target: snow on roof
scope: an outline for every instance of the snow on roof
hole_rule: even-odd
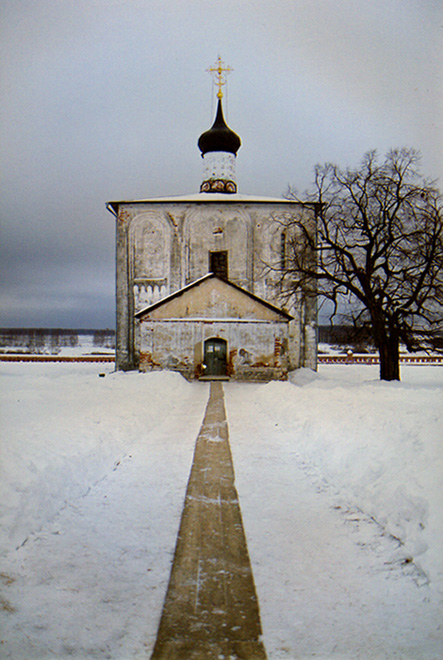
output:
[[[302,202],[283,198],[279,198],[249,195],[240,194],[236,193],[232,194],[220,193],[197,193],[185,195],[162,197],[134,200],[129,200],[111,201],[107,203],[107,207],[112,207],[114,210],[116,206],[123,204],[160,203],[211,203],[215,202],[238,203],[244,203],[301,204],[312,204],[312,202]]]

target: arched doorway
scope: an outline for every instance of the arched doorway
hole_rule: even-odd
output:
[[[206,366],[204,374],[206,376],[227,376],[227,341],[221,338],[208,338],[204,344],[204,362]]]

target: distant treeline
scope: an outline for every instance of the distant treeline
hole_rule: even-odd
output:
[[[345,345],[360,345],[366,347],[371,344],[371,333],[369,328],[355,328],[349,325],[319,325],[318,330],[318,341],[321,343],[344,346]]]
[[[70,347],[80,347],[87,342],[91,347],[115,350],[115,329],[77,329],[55,328],[0,328],[0,350],[7,348],[15,348],[34,353],[42,353],[46,352],[55,353],[61,348]],[[356,352],[364,352],[372,347],[371,333],[370,328],[357,328],[347,325],[319,325],[318,330],[318,341],[325,344],[350,348]],[[433,349],[443,349],[443,334],[441,331],[430,335],[423,336],[423,344]]]
[[[92,341],[93,346],[98,348],[115,349],[115,330],[111,329],[76,329],[54,328],[0,328],[0,348],[20,348],[32,353],[41,353],[45,352],[56,353],[59,349],[67,347],[74,348],[81,345],[86,341]]]
[[[348,347],[357,352],[364,352],[373,345],[370,327],[356,327],[348,325],[320,325],[318,328],[318,342],[335,346]],[[443,350],[443,330],[436,330],[433,332],[424,332],[417,337],[418,348],[425,348],[435,350]]]

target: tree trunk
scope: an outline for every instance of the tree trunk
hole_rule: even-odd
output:
[[[400,380],[399,347],[399,339],[397,333],[394,332],[389,334],[385,333],[385,338],[378,342],[378,346],[380,361],[380,379],[388,381]]]
[[[372,321],[374,339],[379,353],[380,363],[380,379],[388,381],[400,380],[399,336],[395,327],[389,327],[388,329],[380,318],[374,318],[375,314]]]

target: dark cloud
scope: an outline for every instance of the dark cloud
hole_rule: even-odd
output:
[[[314,164],[327,161],[354,165],[366,150],[377,148],[381,153],[394,146],[414,146],[422,151],[424,173],[437,178],[443,174],[441,139],[441,91],[437,36],[442,17],[440,3],[420,0],[353,0],[285,0],[227,1],[205,0],[78,0],[74,2],[9,0],[1,4],[2,39],[0,43],[2,99],[0,108],[2,156],[1,199],[2,325],[110,326],[114,318],[114,219],[105,209],[105,201],[197,192],[200,183],[201,161],[196,143],[199,135],[211,125],[214,106],[211,82],[205,70],[220,54],[233,68],[224,104],[229,123],[243,139],[237,166],[240,191],[245,193],[280,196],[291,182],[301,192],[310,185]]]

